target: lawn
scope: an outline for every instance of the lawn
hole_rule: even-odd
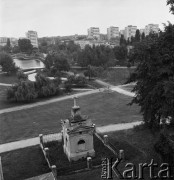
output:
[[[18,81],[17,76],[15,74],[9,75],[4,74],[0,74],[0,83],[11,84],[12,84]]]
[[[21,180],[35,176],[41,175],[41,174],[50,172],[50,170],[48,167],[46,160],[45,161],[44,156],[42,153],[40,146],[32,146],[34,147],[26,148],[9,152],[1,154],[4,179],[5,180]]]
[[[117,85],[124,84],[127,80],[130,75],[130,73],[134,72],[135,68],[131,68],[129,69],[127,68],[123,69],[119,68],[121,69],[111,69],[103,71],[103,73],[97,78],[101,78],[100,79],[113,85]]]
[[[30,109],[13,112],[1,114],[0,119],[0,144],[18,140],[29,138],[37,136],[42,133],[43,134],[55,133],[60,132],[61,128],[61,119],[70,117],[71,108],[73,104],[73,100],[69,99],[64,101],[53,103],[46,105],[35,107]],[[89,116],[97,126],[101,126],[111,124],[123,123],[137,121],[142,120],[142,117],[139,112],[139,107],[135,105],[131,106],[126,105],[131,101],[131,97],[130,97],[113,92],[114,93],[99,93],[85,96],[78,99],[78,103],[81,107],[82,110],[82,114],[89,115]]]

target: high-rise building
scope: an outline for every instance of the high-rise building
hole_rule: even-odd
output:
[[[95,38],[100,39],[100,31],[98,27],[90,27],[88,30],[88,38],[90,38],[94,39]]]
[[[159,31],[159,25],[157,24],[149,24],[145,26],[145,36],[149,35],[150,32],[158,33]]]
[[[126,27],[125,26],[124,36],[127,41],[129,37],[130,40],[133,35],[134,38],[136,33],[137,27],[138,26],[134,26],[130,25]]]
[[[26,37],[31,41],[31,43],[33,46],[34,47],[38,48],[38,36],[36,31],[33,31],[31,30],[26,33]]]
[[[119,27],[115,27],[111,26],[112,27],[107,28],[107,34],[108,40],[112,39],[113,38],[119,37]]]

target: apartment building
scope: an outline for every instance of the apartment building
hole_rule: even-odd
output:
[[[6,37],[0,37],[0,46],[4,46],[8,44],[7,43],[8,38]]]
[[[159,25],[157,24],[149,24],[145,26],[145,36],[149,35],[150,32],[158,33],[159,31]]]
[[[107,36],[108,40],[109,40],[113,38],[119,37],[119,27],[115,27],[111,26],[112,27],[107,28]]]
[[[100,37],[100,29],[97,27],[90,27],[88,30],[88,38],[91,39],[98,39],[99,41]]]
[[[31,43],[33,46],[34,47],[38,48],[38,36],[36,31],[33,31],[31,30],[26,33],[26,37],[31,41]]]
[[[126,27],[125,26],[124,35],[124,36],[127,41],[129,37],[129,39],[133,36],[134,38],[136,33],[137,27],[138,26],[134,26],[130,25]]]

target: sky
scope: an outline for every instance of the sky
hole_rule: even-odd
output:
[[[29,30],[33,30],[37,31],[39,37],[54,36],[64,36],[78,34],[87,34],[87,29],[90,27],[99,27],[101,33],[106,34],[108,26],[114,26],[119,27],[120,30],[124,29],[127,25],[136,25],[139,29],[143,28],[150,23],[159,24],[160,28],[163,29],[163,23],[167,23],[168,20],[174,25],[174,16],[169,11],[169,6],[166,6],[166,0],[0,0],[0,37],[25,37],[25,33]]]

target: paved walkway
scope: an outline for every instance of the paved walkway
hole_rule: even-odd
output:
[[[18,149],[21,149],[27,147],[38,145],[40,143],[39,141],[39,137],[34,137],[36,138],[32,138],[24,140],[14,142],[3,144],[0,145],[0,153],[6,152]],[[132,129],[134,126],[139,125],[143,122],[142,121],[138,121],[136,122],[128,123],[118,124],[114,124],[105,126],[97,127],[96,130],[98,133],[103,133],[101,134],[108,132],[124,130],[128,129]],[[58,133],[59,138],[61,139],[61,133]]]
[[[0,86],[12,86],[12,84],[0,83]]]
[[[126,95],[131,97],[135,97],[135,93],[122,89],[122,86],[114,86],[116,87],[111,87],[111,90],[118,92],[118,93]]]

